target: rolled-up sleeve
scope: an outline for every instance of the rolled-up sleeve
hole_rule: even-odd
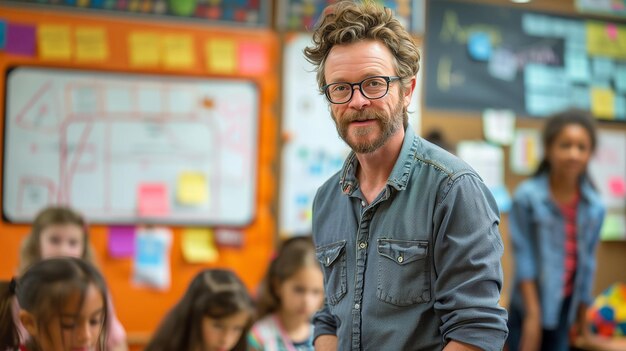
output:
[[[337,321],[334,315],[331,314],[327,305],[326,305],[313,316],[314,331],[314,339],[322,335],[336,335],[337,327]]]
[[[450,179],[443,187],[442,194],[435,210],[434,247],[433,254],[436,277],[434,288],[435,300],[434,307],[441,321],[440,329],[446,342],[454,340],[470,344],[485,350],[501,350],[508,333],[506,324],[507,312],[499,304],[503,278],[501,259],[503,252],[503,244],[498,230],[499,216],[495,200],[483,182],[474,173],[465,173]]]

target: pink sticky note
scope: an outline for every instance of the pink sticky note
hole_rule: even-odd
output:
[[[238,54],[239,72],[243,74],[259,74],[266,73],[268,69],[268,62],[267,51],[260,43],[242,42],[239,46]]]
[[[618,30],[616,25],[611,23],[610,23],[606,25],[606,29],[607,35],[611,40],[616,40],[618,35]]]
[[[168,194],[166,184],[162,183],[144,183],[139,185],[138,193],[139,215],[142,216],[163,216],[169,214],[169,207]]]
[[[35,56],[36,40],[36,30],[35,26],[18,24],[12,23],[8,23],[7,28],[6,42],[5,50],[7,53],[31,56]]]
[[[611,194],[617,197],[621,197],[625,195],[626,195],[626,183],[623,179],[616,176],[609,178],[609,188],[611,192]]]
[[[113,226],[108,228],[109,229],[108,242],[108,250],[110,257],[116,258],[133,257],[135,250],[135,226]]]

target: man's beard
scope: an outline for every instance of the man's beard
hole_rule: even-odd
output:
[[[403,103],[400,98],[393,111],[388,115],[381,111],[371,109],[366,109],[362,111],[351,111],[346,113],[339,122],[331,110],[331,116],[335,122],[337,131],[339,135],[350,147],[354,152],[363,154],[372,153],[384,145],[388,140],[392,136],[396,133],[398,129],[403,128]],[[381,129],[381,133],[375,140],[357,141],[362,137],[366,136],[374,131],[374,126],[360,127],[353,129],[351,136],[357,140],[351,139],[348,130],[351,122],[358,121],[364,121],[367,120],[375,120]]]

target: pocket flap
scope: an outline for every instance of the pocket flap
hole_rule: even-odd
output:
[[[403,265],[426,257],[428,253],[428,241],[413,241],[390,239],[378,239],[378,253],[383,256],[388,258],[398,264]]]
[[[344,240],[316,248],[316,255],[318,260],[322,265],[327,267],[333,264],[340,255],[345,247],[346,241]]]

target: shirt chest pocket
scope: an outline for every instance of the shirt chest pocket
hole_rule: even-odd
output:
[[[323,273],[326,299],[332,305],[336,305],[343,297],[346,293],[347,289],[347,283],[346,260],[345,247],[346,241],[340,241],[334,243],[316,248],[316,256],[321,265]]]
[[[389,239],[378,239],[378,263],[377,296],[382,301],[399,306],[406,306],[430,301],[430,284],[430,265],[428,261],[428,241],[412,241]]]

